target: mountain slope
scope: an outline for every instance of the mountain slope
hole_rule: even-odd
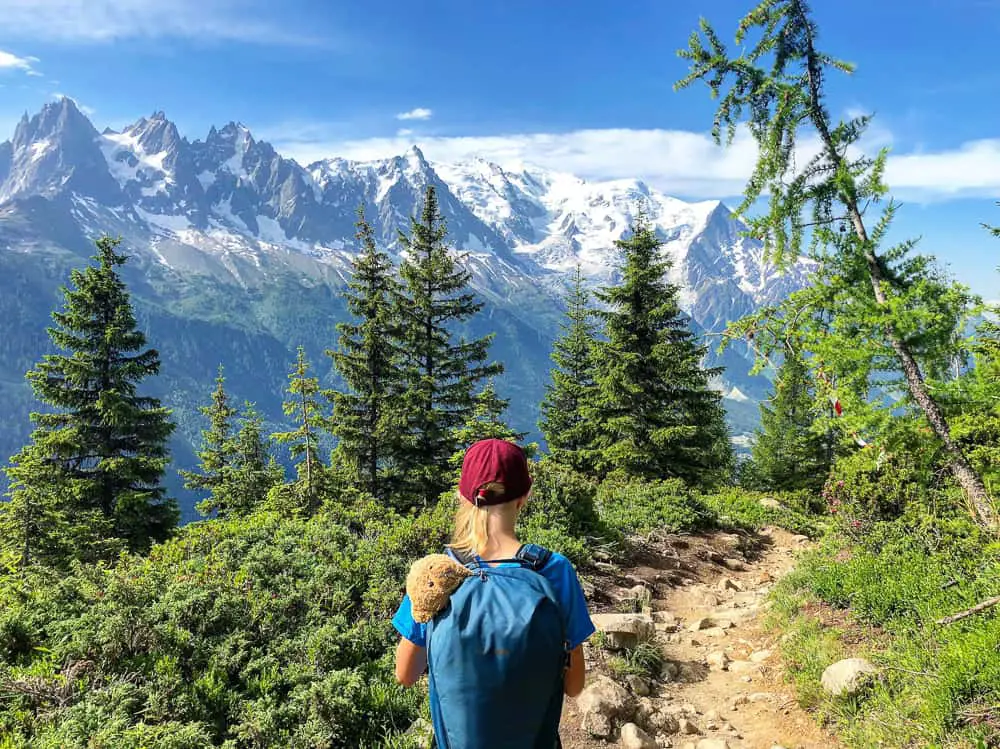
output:
[[[548,354],[561,314],[559,295],[567,273],[579,263],[593,286],[615,281],[617,260],[613,244],[640,209],[655,225],[674,264],[671,273],[698,332],[717,333],[727,323],[803,284],[805,265],[781,277],[763,259],[760,244],[739,235],[743,226],[718,202],[684,203],[635,180],[593,182],[524,165],[505,167],[479,160],[458,164],[429,163],[418,147],[393,158],[367,162],[333,158],[302,167],[235,122],[210,130],[204,140],[187,140],[161,111],[120,131],[98,131],[68,98],[20,121],[12,139],[0,146],[0,312],[0,406],[11,416],[0,430],[0,452],[5,458],[27,438],[30,401],[22,375],[48,346],[43,330],[69,268],[85,263],[95,237],[105,232],[120,236],[134,257],[127,275],[151,343],[162,350],[165,364],[156,389],[173,407],[182,427],[175,446],[180,464],[188,463],[201,424],[196,409],[207,397],[215,368],[222,361],[236,397],[251,399],[277,425],[286,371],[300,342],[328,383],[336,385],[322,351],[335,345],[335,323],[345,315],[340,295],[354,253],[355,209],[363,205],[381,243],[399,261],[398,231],[406,230],[427,185],[435,185],[457,257],[471,270],[474,288],[488,306],[466,333],[496,332],[493,354],[508,366],[499,388],[512,399],[511,419],[519,429],[533,430],[548,370]],[[730,349],[722,359],[731,412],[743,430],[767,384],[750,376],[746,353]]]

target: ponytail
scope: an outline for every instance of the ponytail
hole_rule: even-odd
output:
[[[449,547],[461,553],[480,555],[487,547],[489,540],[489,525],[490,507],[485,505],[478,505],[460,498],[455,520],[455,527],[452,542]],[[501,483],[490,483],[479,490],[486,497],[502,495],[506,489]]]

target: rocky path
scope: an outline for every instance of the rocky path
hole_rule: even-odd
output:
[[[596,625],[603,632],[596,645],[588,645],[588,687],[578,700],[568,700],[563,722],[563,742],[567,749],[604,749],[615,745],[638,749],[669,747],[682,749],[834,749],[841,744],[824,732],[796,703],[791,687],[784,683],[776,645],[777,633],[766,633],[761,625],[773,583],[790,570],[807,539],[769,528],[756,537],[722,534],[670,537],[649,546],[630,568],[619,569],[605,562],[598,576],[590,581]],[[649,679],[623,673],[623,661],[644,639],[661,651],[665,660],[657,678]],[[628,609],[643,609],[642,613],[622,613]]]

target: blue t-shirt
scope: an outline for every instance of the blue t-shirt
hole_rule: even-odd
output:
[[[553,552],[548,562],[540,572],[551,584],[564,619],[569,649],[574,649],[588,639],[595,631],[595,627],[590,618],[584,594],[575,570],[570,561],[560,554]],[[417,646],[426,647],[426,623],[418,623],[413,620],[410,598],[406,595],[392,620],[393,625],[400,635]]]

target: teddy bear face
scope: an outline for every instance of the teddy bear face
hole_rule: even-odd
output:
[[[419,623],[424,623],[429,621],[446,606],[451,595],[467,577],[471,576],[471,572],[446,554],[432,554],[415,561],[407,577],[406,585],[407,593],[411,599],[413,620]]]

